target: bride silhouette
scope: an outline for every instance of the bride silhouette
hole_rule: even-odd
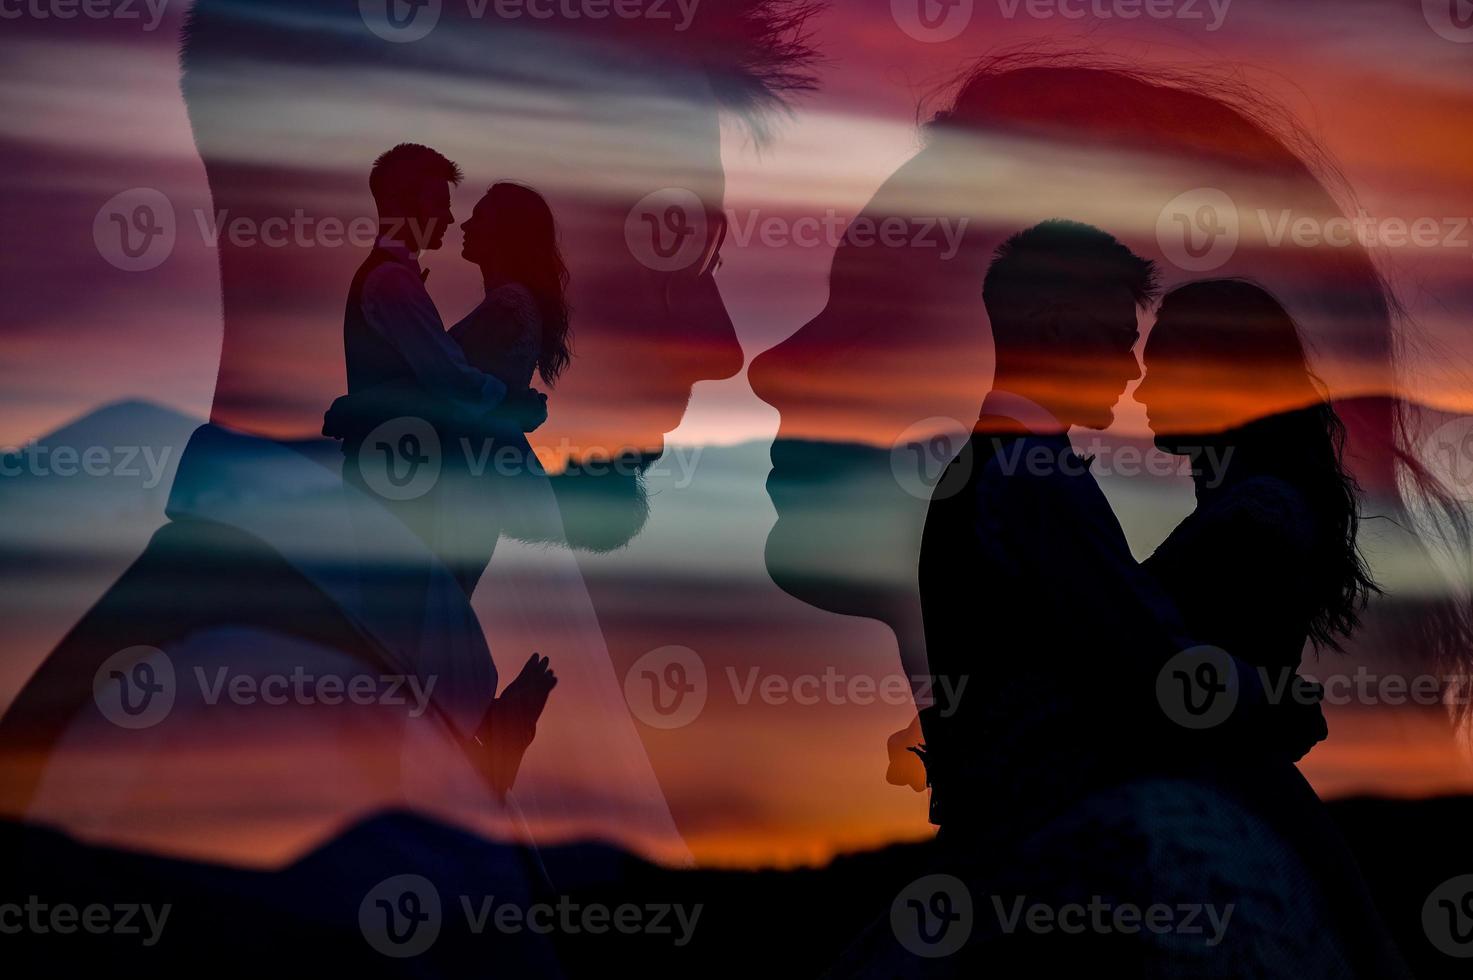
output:
[[[529,393],[535,373],[551,389],[571,360],[570,310],[566,297],[569,275],[559,248],[557,228],[550,206],[536,190],[519,183],[500,180],[487,191],[463,225],[462,257],[480,268],[486,299],[448,331],[474,367],[501,379],[510,393]],[[479,500],[479,518],[457,529],[454,539],[458,554],[446,557],[468,595],[472,593],[502,534],[538,541],[556,540],[560,533],[555,502],[545,491],[545,474],[520,425],[472,441],[467,452],[453,453],[446,490],[452,506],[471,507]],[[484,464],[493,469],[492,479],[475,479]]]
[[[1194,639],[1222,648],[1258,670],[1262,685],[1275,698],[1316,698],[1320,689],[1295,680],[1305,648],[1337,651],[1358,627],[1368,597],[1380,591],[1359,549],[1360,489],[1344,462],[1345,427],[1309,366],[1300,331],[1291,316],[1267,290],[1247,280],[1221,279],[1187,283],[1162,299],[1144,354],[1145,377],[1133,393],[1147,412],[1158,448],[1190,459],[1197,506],[1142,565],[1170,598]],[[1360,975],[1392,976],[1405,974],[1370,899],[1356,863],[1311,787],[1291,761],[1268,751],[1233,757],[1213,773],[1271,825],[1301,858],[1328,907],[1346,962]]]

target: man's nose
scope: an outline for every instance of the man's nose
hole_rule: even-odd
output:
[[[695,327],[696,331],[686,349],[695,380],[723,380],[739,373],[745,359],[735,328],[714,280],[707,275],[691,288],[675,292],[672,311],[676,313],[676,321],[688,328]]]

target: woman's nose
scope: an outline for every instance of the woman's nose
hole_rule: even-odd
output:
[[[1131,398],[1143,407],[1149,409],[1151,402],[1157,397],[1157,384],[1147,372],[1131,392]]]
[[[756,396],[762,401],[772,407],[780,409],[781,394],[778,389],[778,365],[784,356],[784,348],[792,342],[790,338],[772,347],[753,358],[747,372],[749,385]]]

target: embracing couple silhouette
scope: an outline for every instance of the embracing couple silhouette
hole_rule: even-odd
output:
[[[1394,296],[1364,250],[1276,249],[1247,235],[1208,269],[1182,240],[1175,202],[1217,188],[1243,212],[1336,209],[1334,179],[1315,168],[1314,146],[1277,122],[1273,109],[1207,73],[1182,81],[1090,55],[1053,58],[1028,52],[982,60],[923,128],[921,149],[885,180],[862,213],[873,222],[948,214],[969,224],[960,252],[948,262],[933,249],[841,244],[834,254],[824,310],[749,367],[753,391],[782,413],[768,488],[778,516],[765,548],[768,571],[785,591],[826,611],[880,621],[892,631],[921,713],[909,729],[889,738],[889,782],[929,790],[946,857],[938,865],[971,899],[970,939],[955,956],[915,950],[900,927],[916,911],[902,902],[853,945],[835,975],[1003,975],[1118,966],[1129,976],[1397,976],[1406,971],[1327,812],[1294,763],[1326,734],[1319,689],[1298,672],[1314,651],[1349,650],[1392,617],[1358,549],[1371,528],[1377,553],[1400,540],[1426,569],[1436,534],[1417,540],[1414,513],[1456,510],[1410,450],[1416,410],[1400,399],[1348,399],[1366,377],[1395,392],[1395,342],[1401,322]],[[991,914],[1020,896],[1055,909],[1101,898],[1112,908],[1235,907],[1222,939],[1143,929],[1079,935],[1014,929]],[[1110,428],[1116,413],[1190,468],[1196,505],[1183,521],[1175,501],[1073,453],[1066,432]],[[870,433],[893,433],[905,467],[913,442],[966,418],[978,419],[929,494],[896,478],[896,454],[857,444]],[[1461,672],[1466,614],[1454,601],[1432,614],[1446,632],[1406,635],[1408,657]],[[966,895],[918,897],[932,935]],[[845,428],[811,391],[814,378],[851,401]],[[928,703],[924,692],[961,691],[956,703]],[[892,384],[905,371],[922,371],[926,385]],[[1361,525],[1362,499],[1384,521]]]
[[[987,679],[954,704],[923,706],[919,717],[932,813],[955,870],[981,894],[1060,907],[1094,898],[1113,908],[1191,907],[1240,917],[1215,935],[1099,929],[1082,936],[1030,935],[979,915],[978,964],[1076,969],[1105,962],[1176,975],[1231,963],[1248,975],[1309,921],[1335,923],[1340,942],[1304,946],[1328,973],[1374,962],[1390,977],[1400,969],[1353,861],[1295,763],[1327,735],[1320,686],[1296,674],[1305,644],[1334,649],[1355,628],[1374,583],[1357,547],[1358,489],[1341,462],[1344,429],[1312,375],[1295,321],[1263,287],[1236,278],[1188,282],[1161,297],[1141,365],[1138,317],[1158,300],[1157,268],[1101,229],[1053,219],[1011,236],[997,249],[982,290],[995,344],[994,380],[970,437],[937,481],[920,543],[919,590],[930,669],[945,691],[983,670]],[[1067,431],[1110,427],[1116,403],[1133,381],[1160,450],[1189,460],[1198,505],[1147,561],[1138,562],[1088,460],[1073,454]],[[1283,410],[1264,416],[1244,410],[1269,392]]]
[[[499,181],[487,191],[463,226],[462,256],[481,270],[485,299],[448,331],[424,283],[429,273],[418,264],[421,252],[439,249],[454,222],[450,190],[463,179],[459,166],[428,146],[406,143],[386,151],[374,162],[368,181],[378,213],[380,234],[350,283],[344,318],[344,345],[349,394],[338,399],[326,414],[322,434],[344,440],[345,482],[374,497],[410,528],[471,597],[511,516],[538,507],[555,514],[550,494],[517,496],[492,481],[524,486],[544,475],[524,435],[547,419],[546,395],[531,387],[534,374],[551,387],[570,360],[570,322],[566,297],[567,271],[560,254],[553,212],[539,193],[523,184]],[[556,679],[547,659],[534,653],[487,711],[474,739],[492,787],[505,797]],[[420,465],[436,466],[439,478],[421,491],[411,481]],[[495,473],[473,464],[495,457]]]

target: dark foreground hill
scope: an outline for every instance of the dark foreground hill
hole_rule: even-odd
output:
[[[90,847],[58,833],[11,823],[0,825],[0,967],[6,977],[169,976],[216,977],[525,977],[554,971],[573,976],[703,977],[714,976],[819,976],[866,924],[885,917],[898,891],[932,869],[938,854],[931,843],[901,845],[840,857],[823,868],[777,871],[675,870],[654,866],[613,847],[587,843],[546,849],[537,856],[410,815],[390,812],[358,825],[288,867],[266,873]],[[1335,802],[1331,808],[1357,853],[1385,915],[1420,977],[1466,976],[1471,962],[1436,949],[1424,929],[1422,910],[1433,889],[1454,876],[1473,873],[1473,849],[1465,836],[1473,821],[1473,797],[1414,801],[1363,799]]]

